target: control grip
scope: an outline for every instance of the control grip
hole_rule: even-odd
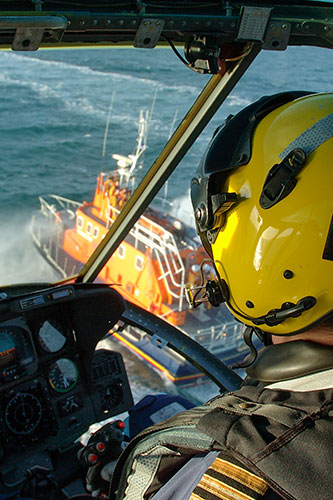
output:
[[[91,467],[97,465],[106,463],[117,458],[122,453],[122,445],[124,438],[124,430],[125,426],[124,422],[120,420],[116,420],[105,425],[91,436],[86,446],[79,450],[77,456],[79,461],[82,466]]]

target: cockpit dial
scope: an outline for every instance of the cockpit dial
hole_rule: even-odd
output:
[[[39,331],[38,336],[39,341],[40,345],[45,352],[54,353],[60,351],[64,346],[66,342],[66,338],[60,330],[59,326],[50,322],[46,320],[42,325]]]
[[[57,392],[62,393],[68,392],[76,385],[78,378],[78,370],[76,364],[71,360],[67,358],[61,358],[51,365],[48,373],[48,377],[49,383],[53,390]]]
[[[123,396],[123,392],[121,383],[114,383],[107,386],[107,387],[100,391],[100,398],[104,411],[106,412],[115,407],[119,405],[121,401]]]
[[[5,410],[5,423],[12,432],[17,435],[26,435],[31,433],[36,430],[41,421],[42,415],[42,405],[38,398],[34,394],[27,392],[19,392],[12,397],[7,404]]]

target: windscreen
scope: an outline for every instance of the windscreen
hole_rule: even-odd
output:
[[[0,174],[1,192],[0,228],[2,236],[0,246],[0,285],[24,282],[50,282],[72,276],[78,272],[101,243],[138,184],[210,77],[189,71],[168,49],[145,50],[141,49],[82,49],[78,50],[47,50],[28,54],[0,52],[2,72],[1,80],[2,112],[0,116],[2,149]],[[295,90],[320,92],[330,90],[332,62],[329,50],[307,47],[292,47],[282,53],[262,52],[182,161],[149,208],[144,213],[98,275],[97,281],[113,285],[127,300],[160,317],[189,334],[230,365],[238,362],[244,355],[242,324],[236,322],[224,306],[213,307],[206,303],[193,310],[189,309],[184,296],[184,285],[195,287],[213,276],[213,267],[196,233],[189,194],[190,182],[213,133],[229,115],[236,113],[262,96],[291,89],[291,81]],[[144,359],[152,354],[141,349],[145,342],[130,331],[121,341]],[[312,65],[311,71],[305,62],[310,60]],[[159,356],[153,364],[162,364]],[[188,376],[177,372],[173,377]],[[169,365],[163,357],[162,366]]]

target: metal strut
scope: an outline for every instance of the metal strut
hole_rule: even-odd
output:
[[[76,278],[76,282],[91,282],[95,280],[100,271],[123,240],[131,228],[149,205],[194,142],[255,58],[261,49],[260,44],[254,44],[249,52],[237,62],[223,75],[219,74],[212,76],[164,148],[125,205],[103,240],[91,256]]]

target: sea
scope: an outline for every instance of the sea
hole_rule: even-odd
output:
[[[150,110],[151,114],[147,149],[143,169],[137,173],[139,178],[152,163],[173,131],[210,77],[190,71],[169,49],[91,48],[42,50],[27,53],[7,51],[0,51],[0,285],[36,281],[46,282],[58,278],[33,247],[29,233],[30,219],[39,207],[38,197],[52,193],[80,201],[92,199],[98,174],[102,170],[111,170],[115,165],[111,157],[113,153],[127,155],[135,149],[140,110]],[[262,51],[184,158],[168,182],[168,195],[183,218],[190,221],[189,183],[213,132],[230,114],[234,114],[261,96],[287,90],[303,90],[321,92],[332,90],[333,61],[331,50],[312,47],[291,47],[283,52]],[[112,101],[112,106],[104,159],[102,155],[106,123]]]

